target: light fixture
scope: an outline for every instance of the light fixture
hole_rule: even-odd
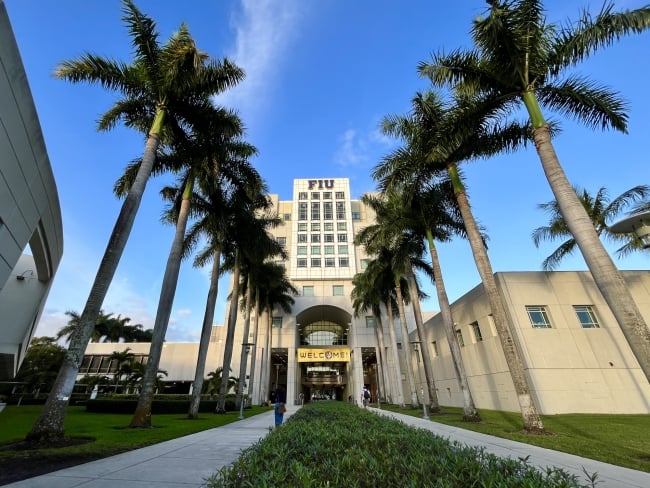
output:
[[[33,278],[34,272],[34,271],[30,269],[29,269],[27,270],[26,270],[22,273],[16,276],[16,279],[19,281],[23,281],[27,278],[26,277],[25,275],[30,274]]]
[[[646,210],[641,212],[631,215],[612,225],[609,229],[612,233],[619,234],[625,234],[634,233],[637,238],[639,238],[644,249],[650,248],[650,210]]]

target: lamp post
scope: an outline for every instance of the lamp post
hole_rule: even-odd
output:
[[[420,391],[422,400],[423,412],[423,419],[429,420],[428,412],[427,411],[426,402],[424,396],[424,390],[422,385],[422,381],[420,367],[420,354],[419,347],[420,341],[414,341],[410,343],[413,344],[413,349],[416,355],[417,360],[418,378],[420,385]]]
[[[650,248],[650,210],[646,210],[634,214],[627,217],[618,222],[614,223],[609,229],[612,233],[619,234],[626,234],[633,233],[641,242],[644,249]]]
[[[243,385],[241,389],[240,410],[239,420],[243,420],[245,418],[243,413],[244,407],[244,389],[247,385],[246,380],[246,376],[245,374],[246,368],[245,365],[243,369],[244,373],[243,378],[240,377],[239,382],[244,381]],[[245,349],[245,357],[244,361],[246,361],[247,356],[250,351],[250,347],[254,345],[253,343],[243,343],[242,345]]]

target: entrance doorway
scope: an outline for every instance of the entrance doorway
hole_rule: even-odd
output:
[[[346,363],[303,363],[301,370],[302,384],[302,397],[306,403],[312,401],[335,400],[340,401],[344,399],[344,392],[347,385]]]

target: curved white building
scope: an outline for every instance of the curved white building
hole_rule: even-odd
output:
[[[21,362],[38,320],[63,253],[63,236],[61,212],[56,186],[28,81],[4,3],[0,0],[0,376],[0,381],[13,378]]]

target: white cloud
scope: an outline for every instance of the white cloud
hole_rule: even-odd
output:
[[[269,100],[270,86],[282,65],[282,61],[299,32],[298,24],[303,15],[303,2],[296,0],[242,0],[242,11],[234,15],[231,22],[236,32],[235,50],[227,56],[245,71],[246,77],[239,85],[219,96],[217,102],[229,107],[235,107],[250,118],[252,113],[263,108],[264,100]]]
[[[342,166],[356,166],[368,160],[367,151],[367,142],[365,138],[358,136],[356,131],[352,129],[347,129],[340,139],[341,143],[335,155],[335,162]]]

